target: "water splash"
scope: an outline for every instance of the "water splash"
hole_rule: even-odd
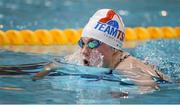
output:
[[[146,63],[147,62],[151,64],[155,65],[164,73],[172,77],[173,77],[178,74],[179,70],[178,69],[180,65],[180,58],[179,60],[180,54],[179,55],[180,49],[180,44],[179,40],[157,40],[155,41],[149,41],[137,47],[138,48],[133,49],[133,55],[141,59],[144,59]]]
[[[89,64],[90,66],[101,67],[103,66],[103,57],[104,57],[98,50],[94,49],[90,52],[89,57]],[[85,58],[86,57],[82,55],[84,54],[82,54],[80,49],[78,50],[71,55],[65,57],[65,61],[72,64],[84,65],[83,61]]]
[[[97,50],[96,49],[92,50],[92,52],[90,53],[90,57],[89,61],[91,66],[102,67],[103,65],[103,60],[104,56]]]
[[[82,65],[82,56],[79,48],[78,50],[73,53],[73,54],[65,56],[65,58],[64,56],[65,62],[72,64],[75,64]]]

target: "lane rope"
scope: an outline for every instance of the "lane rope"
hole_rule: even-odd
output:
[[[49,30],[43,29],[38,29],[34,31],[32,30],[8,30],[6,31],[0,30],[0,44],[1,46],[6,45],[62,45],[73,44],[77,44],[78,40],[79,40],[83,29],[82,28],[78,29],[69,29],[71,28],[63,30],[59,29],[53,29]],[[126,35],[125,37],[125,41],[138,41],[147,40],[166,39],[179,39],[180,37],[180,27],[171,27],[167,26],[161,27],[156,27],[150,26],[152,27],[135,27],[133,28],[127,27],[125,31]]]

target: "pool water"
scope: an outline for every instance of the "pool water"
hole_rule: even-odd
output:
[[[151,104],[155,103],[158,104],[162,103],[167,104],[171,103],[176,104],[180,104],[180,86],[178,83],[168,84],[160,84],[161,89],[152,93],[142,94],[138,91],[138,87],[134,85],[128,85],[132,83],[129,81],[122,75],[114,71],[112,75],[108,74],[109,70],[106,68],[101,68],[80,66],[67,64],[59,64],[59,69],[51,74],[52,75],[37,81],[32,81],[32,77],[36,74],[32,73],[21,75],[0,75],[0,104],[62,104],[60,103],[66,104],[87,103],[91,104],[95,103],[108,104],[126,104],[130,103],[137,104]],[[34,30],[39,29],[51,29],[55,28],[62,29],[70,28],[77,29],[83,27],[93,13],[100,8],[111,8],[117,11],[122,17],[126,27],[147,26],[178,26],[180,22],[180,15],[178,11],[180,7],[179,0],[152,0],[148,2],[147,0],[0,0],[0,29],[4,31],[6,30],[13,29],[19,30],[26,29]],[[134,56],[140,59],[154,64],[160,68],[162,72],[170,76],[175,81],[180,79],[180,41],[173,39],[171,40],[158,40],[145,42],[134,48],[124,49]],[[45,62],[52,61],[53,58],[61,59],[78,47],[75,46],[71,47],[65,46],[63,51],[59,54],[53,54],[45,53],[41,54],[27,53],[17,52],[21,49],[14,51],[4,50],[7,48],[0,46],[0,65],[12,65]],[[114,97],[110,92],[120,92],[123,91],[130,93],[128,97]],[[39,53],[50,46],[45,47],[39,46],[34,48]],[[40,68],[34,70],[30,70],[30,72],[35,72],[43,70]],[[29,48],[24,47],[24,51],[32,48],[28,47]],[[8,46],[8,49],[15,49],[11,46]],[[122,82],[123,79],[127,81]],[[49,49],[50,52],[53,49]]]
[[[95,103],[104,104],[119,104],[121,103],[126,104],[130,103],[137,104],[135,103],[151,104],[155,103],[158,104],[162,103],[165,104],[169,104],[171,103],[176,104],[180,103],[179,96],[180,88],[180,84],[176,83],[168,84],[160,84],[161,89],[153,92],[144,94],[140,94],[138,87],[134,85],[129,85],[133,82],[129,81],[121,81],[127,79],[127,78],[120,74],[115,71],[113,74],[108,74],[109,70],[106,68],[101,68],[80,66],[67,64],[59,64],[59,67],[57,71],[53,72],[48,76],[40,80],[32,81],[32,78],[35,73],[31,73],[24,75],[0,75],[0,104],[33,104],[31,103],[39,104],[61,104],[59,103],[68,104],[77,104],[75,103],[81,104],[85,103],[91,104]],[[132,49],[123,49],[130,53],[134,56],[142,60],[145,60],[149,62],[158,66],[163,72],[171,77],[175,81],[180,79],[180,44],[179,40],[163,40],[149,41],[142,44]],[[21,53],[10,51],[4,50],[0,50],[0,65],[11,65],[29,63],[46,62],[50,61],[55,58],[58,59],[62,59],[64,55],[58,55],[46,54]],[[114,97],[110,92],[120,92],[123,91],[130,93],[128,97]],[[34,70],[35,71],[40,71],[42,68]]]
[[[121,15],[123,20],[126,27],[147,26],[178,26],[180,22],[180,15],[178,11],[180,7],[179,5],[180,1],[178,0],[153,0],[149,1],[145,0],[0,0],[0,29],[4,30],[15,29],[19,30],[26,29],[36,30],[37,29],[51,29],[56,28],[61,29],[72,28],[77,29],[85,26],[88,21],[90,16],[92,16],[94,12],[101,8],[111,8],[117,11]]]

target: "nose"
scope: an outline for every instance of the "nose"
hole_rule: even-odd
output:
[[[89,55],[89,51],[90,49],[85,45],[81,50],[81,51],[84,56],[88,56]]]

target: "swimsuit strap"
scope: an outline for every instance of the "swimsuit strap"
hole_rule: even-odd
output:
[[[128,55],[130,54],[126,55],[122,58],[121,57],[119,63],[123,62],[123,61],[131,55]]]
[[[117,67],[117,65],[124,61],[126,59],[131,55],[129,54],[125,55],[121,55],[124,57],[120,58],[119,62],[114,66]]]
[[[113,67],[115,67],[114,70],[118,65],[119,64],[129,57],[131,55],[127,53],[128,54],[122,55],[124,57],[120,58],[120,59],[118,63]],[[109,73],[112,74],[113,70],[112,68]]]

